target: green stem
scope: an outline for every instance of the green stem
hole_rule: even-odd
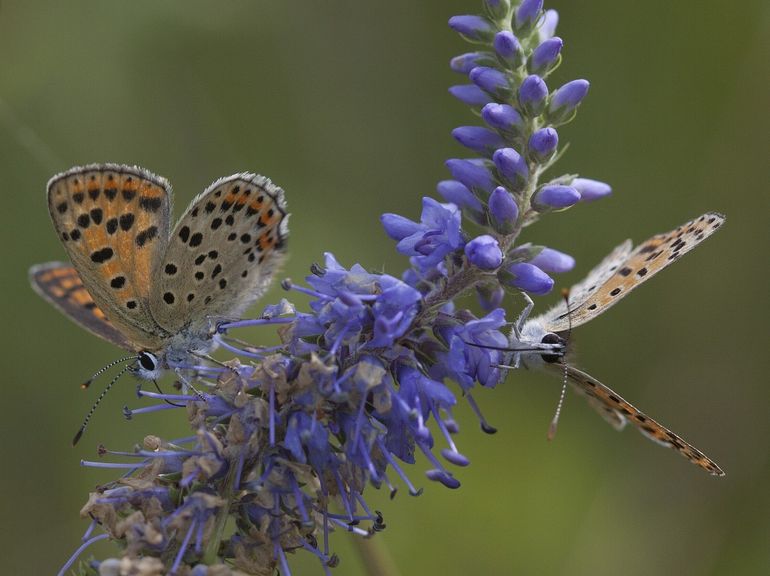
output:
[[[367,576],[400,576],[400,572],[393,559],[381,534],[371,538],[352,538],[356,550],[363,565],[364,571]]]
[[[231,461],[229,470],[225,479],[222,484],[220,495],[225,501],[224,505],[220,509],[217,514],[214,532],[207,545],[203,558],[203,564],[210,565],[220,563],[219,551],[234,495],[233,488],[237,466],[235,461]]]

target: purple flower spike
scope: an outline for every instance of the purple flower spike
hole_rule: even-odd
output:
[[[497,187],[490,196],[488,204],[491,224],[496,231],[502,234],[510,234],[514,230],[519,214],[519,208],[513,196],[503,187]]]
[[[493,181],[491,173],[485,168],[467,160],[457,159],[450,159],[445,162],[453,177],[459,181],[472,191],[479,190],[489,193],[493,188]]]
[[[514,22],[517,30],[533,26],[539,18],[543,8],[543,0],[523,0],[522,2],[516,10]]]
[[[469,75],[470,80],[481,89],[495,97],[503,97],[510,93],[510,89],[507,75],[494,68],[481,66],[472,69]]]
[[[484,106],[481,112],[481,116],[488,125],[493,128],[508,133],[516,133],[523,125],[523,119],[517,110],[508,104],[500,104],[492,102]]]
[[[472,264],[483,270],[494,270],[502,264],[503,254],[496,239],[488,235],[481,235],[468,242],[465,247],[465,255]]]
[[[543,295],[551,291],[554,285],[554,280],[538,267],[529,263],[519,262],[511,265],[506,268],[505,283],[514,287],[536,295]]]
[[[575,110],[586,96],[590,85],[588,81],[581,79],[568,82],[555,91],[550,100],[548,111],[548,119],[554,123],[563,122],[571,118]]]
[[[457,85],[449,87],[449,92],[460,101],[470,106],[478,106],[480,107],[492,101],[491,97],[477,86],[472,84],[465,85]]]
[[[539,211],[547,211],[553,209],[562,209],[570,207],[579,202],[581,197],[580,192],[571,186],[557,185],[546,185],[539,189],[534,196],[532,200],[533,207]]]
[[[455,180],[445,180],[438,183],[437,188],[437,192],[448,202],[450,202],[460,207],[464,214],[473,218],[478,222],[483,214],[483,207],[481,203],[471,192],[467,187],[460,182]]]
[[[450,27],[470,40],[475,41],[490,41],[494,33],[492,25],[487,19],[480,16],[470,15],[451,16],[448,23]]]
[[[522,190],[529,177],[529,173],[526,160],[513,148],[502,148],[495,151],[493,155],[493,160],[500,176],[509,184],[512,190]]]
[[[569,184],[581,193],[581,201],[586,202],[591,202],[599,199],[611,194],[612,190],[610,186],[606,183],[590,179],[580,178],[576,178]]]
[[[545,13],[538,28],[538,34],[540,42],[542,42],[554,36],[555,34],[559,19],[558,12],[552,9],[548,9]]]
[[[547,86],[543,79],[536,75],[529,75],[522,83],[519,89],[518,101],[521,106],[529,115],[536,116],[540,114],[544,108],[548,90]]]
[[[573,257],[569,255],[553,249],[545,247],[539,254],[528,262],[534,265],[546,272],[551,273],[562,273],[567,272],[573,269],[575,265],[575,261]]]
[[[478,66],[491,65],[495,63],[494,55],[488,52],[472,52],[459,55],[451,59],[450,64],[450,68],[455,72],[468,75],[472,69]]]
[[[495,51],[499,57],[507,63],[513,68],[517,67],[522,63],[523,55],[521,46],[518,40],[512,32],[508,31],[501,31],[496,34],[494,38],[493,44]]]
[[[504,145],[503,141],[499,134],[493,131],[483,127],[473,126],[464,126],[453,129],[452,133],[453,137],[462,145],[480,154],[489,156],[494,150]]]
[[[554,128],[548,127],[536,131],[530,138],[528,143],[530,152],[534,158],[540,162],[546,161],[553,155],[557,148],[559,139],[557,131]]]
[[[563,46],[562,38],[554,37],[543,42],[537,46],[530,57],[529,64],[529,68],[531,72],[535,72],[541,74],[549,70],[556,64]]]

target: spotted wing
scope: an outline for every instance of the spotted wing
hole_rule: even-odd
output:
[[[571,326],[575,327],[585,323],[604,312],[634,289],[687,253],[718,230],[726,219],[723,215],[711,211],[667,233],[656,235],[640,245],[622,262],[613,260],[602,276],[603,282],[590,283],[582,282],[578,285],[581,289],[581,295],[587,292],[588,296],[581,301],[570,302],[570,314],[565,306],[554,314],[548,316],[543,323],[547,330],[554,332],[562,332],[569,329],[571,316]]]
[[[59,262],[51,262],[34,266],[28,272],[32,287],[37,293],[69,318],[82,327],[105,340],[125,349],[133,348],[122,334],[113,326],[102,311],[91,298],[75,268],[67,264]]]
[[[135,348],[157,349],[166,335],[152,318],[149,301],[153,270],[164,252],[168,242],[170,223],[170,186],[167,181],[140,168],[108,164],[74,168],[51,179],[48,184],[48,198],[49,210],[56,230],[86,289],[100,309],[109,317],[111,322]]]
[[[688,460],[704,469],[713,475],[723,476],[725,474],[718,465],[699,450],[671,431],[637,409],[609,388],[588,374],[568,365],[566,368],[568,381],[576,389],[589,400],[589,404],[596,410],[617,429],[622,429],[626,422],[630,422],[644,435],[655,442],[667,447],[673,448]],[[551,364],[551,370],[561,375],[565,365],[559,364]]]
[[[627,260],[632,251],[633,247],[631,240],[627,240],[619,245],[596,266],[590,271],[586,278],[571,287],[569,293],[569,301],[570,309],[573,310],[587,300],[594,290],[599,286],[605,283],[620,266],[623,262]],[[556,305],[535,320],[552,331],[550,327],[556,319],[564,317],[567,311],[567,304],[561,299]]]
[[[166,330],[176,333],[186,327],[195,334],[209,326],[209,319],[239,315],[266,290],[274,272],[284,258],[288,232],[286,207],[282,190],[265,177],[244,173],[220,179],[195,198],[174,229],[167,251],[156,273],[158,294],[153,299],[152,315]]]

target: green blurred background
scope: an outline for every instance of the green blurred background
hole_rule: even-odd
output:
[[[768,380],[768,202],[769,5],[765,2],[636,2],[560,0],[546,4],[560,11],[565,60],[550,85],[585,76],[593,87],[575,122],[561,130],[562,141],[573,143],[559,169],[611,182],[616,193],[605,201],[548,217],[525,236],[576,255],[577,269],[559,280],[570,285],[626,236],[640,241],[710,209],[729,215],[724,231],[602,318],[575,332],[580,365],[708,453],[728,472],[725,479],[712,478],[632,431],[617,434],[578,399],[568,395],[557,439],[549,445],[544,437],[559,394],[558,381],[522,371],[494,390],[476,396],[499,434],[484,436],[466,406],[459,409],[460,447],[474,463],[457,474],[464,486],[456,493],[423,479],[424,462],[410,473],[427,490],[419,499],[368,492],[389,526],[382,536],[403,574],[770,574],[770,436]],[[418,218],[421,196],[432,194],[447,157],[468,155],[448,135],[453,126],[475,123],[468,110],[449,96],[446,87],[462,81],[448,70],[448,58],[468,48],[445,24],[450,15],[479,11],[479,0],[303,1],[106,1],[36,2],[4,0],[0,6],[0,174],[2,178],[2,309],[4,473],[0,477],[3,574],[53,574],[75,548],[86,524],[77,514],[90,489],[115,475],[79,467],[80,458],[94,458],[97,442],[122,450],[151,431],[171,437],[183,434],[184,420],[174,412],[125,422],[120,407],[140,405],[129,377],[105,401],[84,441],[74,451],[68,444],[96,393],[81,393],[77,384],[120,352],[72,325],[29,290],[25,273],[32,263],[64,258],[45,209],[44,186],[50,176],[75,164],[109,161],[142,165],[169,178],[176,188],[177,213],[214,178],[244,170],[263,172],[286,189],[292,213],[291,259],[284,274],[299,280],[326,249],[344,262],[399,274],[405,263],[381,230],[377,217],[387,210]],[[361,564],[347,534],[337,533],[332,544],[343,560],[335,575],[361,574]],[[314,560],[301,554],[291,559],[295,574],[320,574]],[[115,550],[107,543],[93,550],[101,557]],[[274,336],[264,331],[250,337],[267,343]],[[276,287],[266,299],[274,302],[283,295]]]

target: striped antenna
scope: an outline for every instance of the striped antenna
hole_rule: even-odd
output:
[[[555,437],[557,430],[558,422],[566,395],[567,385],[568,379],[567,364],[566,362],[562,362],[564,368],[563,375],[563,384],[560,396],[554,416],[549,426],[547,438],[550,442]],[[571,323],[571,312],[569,306],[569,289],[565,288],[562,291],[562,296],[565,302],[567,309],[567,317],[569,325],[565,340],[568,345],[571,335],[572,326]]]
[[[128,365],[124,366],[100,394],[95,401],[85,418],[80,428],[72,440],[72,446],[74,447],[78,443],[86,429],[93,414],[104,397],[123,374],[130,369],[132,365]]]
[[[81,384],[81,389],[88,389],[95,379],[107,370],[118,364],[131,360],[135,360],[136,356],[135,355],[116,360],[111,362],[105,366],[100,369],[95,373],[87,380]]]

